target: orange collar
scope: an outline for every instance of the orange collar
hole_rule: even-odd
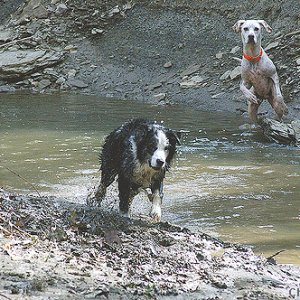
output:
[[[261,53],[257,56],[253,56],[247,55],[244,53],[243,52],[243,57],[247,60],[251,62],[257,62],[261,59],[263,52],[261,47],[260,52]]]

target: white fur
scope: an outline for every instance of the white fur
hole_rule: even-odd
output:
[[[241,34],[243,45],[243,54],[253,57],[259,57],[262,50],[262,55],[259,61],[248,61],[244,56],[241,63],[242,71],[241,75],[242,79],[240,86],[240,88],[248,101],[248,111],[251,121],[258,122],[257,115],[258,109],[263,99],[267,99],[275,111],[279,119],[281,120],[283,115],[287,114],[287,108],[282,96],[279,83],[279,78],[274,64],[261,47],[262,33],[262,28],[265,28],[266,31],[270,33],[273,29],[263,20],[238,20],[233,27],[234,31],[242,33]]]
[[[161,218],[161,204],[162,200],[160,196],[158,191],[152,195],[153,197],[152,202],[152,206],[151,210],[150,215],[154,221],[159,222],[160,222]]]
[[[157,130],[156,133],[156,138],[158,139],[157,148],[155,152],[153,154],[151,158],[150,163],[151,167],[155,168],[160,167],[165,167],[167,157],[169,152],[168,151],[166,148],[169,146],[169,141],[165,133],[161,130]],[[162,165],[159,165],[159,161],[163,163]]]

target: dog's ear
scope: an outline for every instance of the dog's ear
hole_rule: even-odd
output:
[[[272,28],[266,21],[262,20],[258,20],[258,23],[265,28],[265,30],[269,33],[271,33],[273,29]]]
[[[176,144],[181,145],[180,140],[181,136],[181,132],[176,132],[170,129],[167,132],[167,136],[171,143],[175,146]]]
[[[235,32],[239,32],[241,31],[241,27],[245,22],[245,20],[240,20],[238,21],[234,24],[232,28]]]

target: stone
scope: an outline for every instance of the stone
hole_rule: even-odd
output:
[[[158,83],[153,84],[148,87],[148,90],[152,91],[153,90],[158,88],[162,86],[162,82],[158,82]]]
[[[224,81],[225,80],[229,78],[231,73],[231,70],[229,70],[225,72],[220,78],[220,80]]]
[[[4,29],[3,26],[0,26],[0,42],[1,42],[5,43],[10,41],[14,39],[15,37],[16,39],[16,33],[10,29]]]
[[[71,78],[67,80],[67,84],[70,86],[82,89],[83,88],[89,87],[88,86],[88,84],[87,84],[81,80],[77,79],[75,79]]]
[[[120,13],[120,9],[118,5],[108,11],[107,13],[107,17],[110,18],[114,16],[116,14]],[[104,16],[105,18],[105,15]]]
[[[12,93],[16,91],[17,90],[13,87],[8,85],[2,85],[4,86],[0,86],[0,93]]]
[[[166,97],[166,93],[161,93],[154,95],[154,97],[157,101],[161,101],[165,99]]]
[[[200,69],[201,68],[200,65],[192,65],[190,66],[184,71],[179,75],[182,77],[192,75],[194,73],[198,72]]]
[[[280,42],[275,41],[277,42],[273,42],[267,45],[264,49],[266,51],[270,50],[274,48],[278,47],[279,43]]]
[[[217,60],[218,59],[221,59],[223,57],[223,53],[222,52],[218,52],[216,55]]]
[[[164,68],[168,68],[172,67],[172,63],[170,60],[168,63],[167,61],[164,65]]]
[[[65,52],[61,51],[47,50],[37,50],[27,49],[25,50],[13,50],[7,51],[0,53],[0,78],[7,79],[19,78],[20,77],[37,72],[47,67],[52,66],[62,61],[65,57]]]
[[[20,24],[25,20],[29,18],[39,18],[37,19],[47,18],[48,16],[48,12],[46,8],[42,5],[41,0],[30,0],[24,8],[19,18],[19,22]]]
[[[300,66],[300,59],[299,57],[296,61],[297,65]]]
[[[183,88],[189,88],[198,87],[203,83],[204,79],[202,76],[198,75],[197,75],[195,76],[194,76],[190,78],[188,78],[180,83],[180,87]]]
[[[39,90],[43,90],[49,86],[51,85],[51,81],[48,79],[43,79],[39,81],[37,85],[37,86]]]
[[[55,83],[59,85],[62,85],[66,83],[66,79],[62,76],[58,78]]]
[[[55,13],[57,15],[61,15],[65,14],[68,10],[68,8],[65,4],[61,3],[62,4],[58,4],[56,8]]]
[[[264,133],[267,138],[277,143],[284,144],[299,146],[300,144],[300,120],[294,120],[290,123],[285,124],[285,123],[277,121],[273,119],[265,118],[263,118],[259,120],[259,124],[263,130]]]
[[[100,34],[101,34],[105,31],[103,29],[93,28],[91,31],[91,32],[93,35]]]
[[[71,51],[69,52],[76,51],[77,50],[77,46],[71,44],[64,47],[65,52],[66,51]]]
[[[238,77],[240,77],[242,68],[240,67],[242,66],[238,66],[232,70],[230,74],[230,79],[233,80],[237,78]]]
[[[233,54],[234,54],[239,51],[241,51],[241,50],[240,46],[235,46],[235,47],[231,49],[230,53]]]

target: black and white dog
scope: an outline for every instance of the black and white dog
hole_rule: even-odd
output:
[[[105,196],[107,187],[112,183],[118,174],[119,204],[120,213],[124,216],[129,217],[129,209],[134,196],[138,194],[140,190],[150,188],[151,192],[147,195],[152,204],[150,215],[155,221],[160,221],[161,217],[161,205],[163,194],[163,181],[166,172],[170,167],[171,161],[176,151],[176,144],[179,144],[180,135],[176,132],[152,121],[148,121],[143,119],[134,119],[117,128],[106,137],[100,158],[101,162],[101,180],[97,189],[88,196],[86,204],[94,206],[99,205]]]

